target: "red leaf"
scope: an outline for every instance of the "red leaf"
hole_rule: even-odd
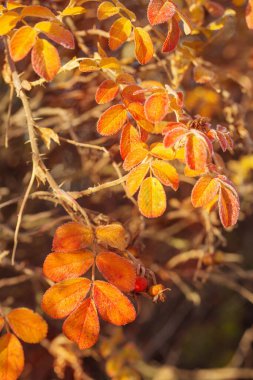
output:
[[[240,207],[238,197],[229,189],[224,186],[220,189],[218,205],[219,203],[219,213],[221,221],[224,227],[227,228],[232,226],[236,224],[239,216]]]
[[[173,17],[169,26],[169,28],[167,36],[163,44],[162,48],[162,52],[167,53],[172,52],[176,47],[179,41],[180,37],[180,30],[179,25],[175,17]]]
[[[176,11],[176,7],[175,6],[172,2],[168,1],[160,0],[150,0],[149,7],[148,5],[147,15],[149,22],[152,26],[155,25],[159,24],[164,23],[170,19],[171,18],[172,18]]]
[[[128,153],[136,148],[140,145],[142,144],[138,131],[134,127],[132,124],[128,123],[123,127],[120,142],[120,153],[123,160],[125,159]]]

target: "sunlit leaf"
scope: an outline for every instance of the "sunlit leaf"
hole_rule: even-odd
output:
[[[114,105],[107,109],[100,117],[97,124],[97,132],[104,136],[109,136],[115,134],[123,127],[127,120],[127,112],[124,106],[122,105]]]
[[[204,207],[212,201],[215,197],[220,187],[219,181],[218,181],[214,178],[211,176],[207,175],[202,177],[197,181],[192,190],[191,196],[191,200],[194,207]]]
[[[37,23],[34,28],[39,31],[46,35],[48,38],[57,43],[69,49],[74,49],[75,45],[73,34],[68,30],[61,26],[59,23],[46,21],[42,21],[42,22]]]
[[[45,18],[52,19],[56,18],[55,14],[48,8],[40,5],[30,5],[32,6],[27,6],[22,9],[21,15],[23,18],[26,17],[30,17]]]
[[[164,93],[156,93],[150,96],[146,101],[144,107],[145,117],[146,115],[147,120],[153,123],[161,121],[166,115],[168,111],[168,98],[167,94],[163,92]]]
[[[60,319],[65,317],[71,313],[81,303],[88,293],[91,285],[91,281],[85,278],[78,278],[74,279],[69,279],[61,282],[53,286],[46,291],[43,297],[42,302],[42,309],[51,317],[56,319]]]
[[[96,342],[98,338],[100,329],[98,317],[96,308],[94,302],[91,298],[88,298],[76,309],[71,313],[65,321],[63,325],[63,331],[66,336],[72,341],[78,344],[78,345],[81,350],[89,348],[93,346]]]
[[[15,334],[26,343],[38,343],[46,337],[48,328],[47,324],[43,318],[38,314],[27,308],[18,308],[12,310],[7,316],[8,323]]]
[[[108,1],[103,1],[99,6],[97,12],[97,16],[99,20],[104,20],[115,15],[119,13],[120,9]]]
[[[176,17],[173,17],[169,25],[169,28],[168,33],[162,47],[162,52],[167,53],[172,52],[176,47],[179,41],[180,37],[180,30],[178,22],[175,18]]]
[[[134,265],[128,260],[112,252],[102,252],[97,255],[96,260],[96,264],[98,269],[105,279],[114,285],[119,289],[124,292],[129,292],[133,290],[135,285],[136,275],[136,271]]]
[[[176,11],[176,7],[175,6],[172,2],[168,1],[160,0],[150,0],[147,12],[147,15],[149,22],[152,26],[155,25],[163,23],[167,21],[171,18],[172,18]]]
[[[115,50],[117,49],[127,40],[130,35],[132,30],[132,26],[131,21],[124,17],[120,17],[122,18],[117,19],[112,25],[109,32],[109,46],[111,50]]]
[[[60,58],[58,52],[54,46],[44,39],[37,39],[37,41],[33,48],[32,53],[32,65],[35,72],[41,77],[48,81],[51,81],[59,71],[61,65]]]
[[[116,83],[112,80],[108,79],[108,80],[103,81],[98,88],[96,92],[95,99],[98,104],[104,104],[113,100],[117,95],[119,91],[119,87],[117,83]]]
[[[175,153],[173,149],[171,148],[166,148],[163,143],[157,142],[159,143],[153,143],[150,147],[150,153],[151,153],[153,157],[159,158],[163,160],[171,160],[175,159]]]
[[[151,165],[153,174],[155,175],[160,182],[166,186],[168,186],[172,187],[175,192],[178,188],[179,184],[179,179],[178,174],[175,168],[170,164],[166,162],[161,160],[156,159],[152,161]]]
[[[133,196],[138,190],[140,186],[147,174],[150,166],[149,163],[145,163],[137,166],[136,168],[132,169],[130,173],[129,173],[126,181],[126,185],[127,193],[129,196]]]
[[[224,186],[220,188],[218,204],[219,206],[219,213],[221,221],[224,227],[227,228],[232,226],[236,224],[239,216],[240,207],[238,197],[229,189]]]
[[[193,134],[191,134],[187,139],[185,147],[186,151],[186,162],[190,169],[195,170],[204,170],[207,164],[208,154],[207,148],[205,142],[200,138]]]
[[[133,150],[142,144],[139,134],[135,127],[132,124],[128,123],[123,127],[120,142],[120,153],[123,160],[125,159],[128,153],[132,150]]]
[[[16,380],[20,375],[23,370],[24,366],[24,354],[22,346],[19,340],[12,334],[8,333],[0,337],[0,380]]]
[[[128,110],[139,126],[145,130],[147,132],[152,133],[154,129],[154,125],[149,121],[146,118],[144,110],[144,105],[138,102],[133,102],[128,105]]]
[[[5,321],[3,317],[0,316],[0,332],[1,332],[5,325]]]
[[[253,0],[248,0],[248,2],[246,10],[246,22],[249,29],[253,29]]]
[[[116,248],[120,250],[124,250],[127,246],[129,242],[129,237],[127,232],[122,225],[117,223],[107,225],[103,226],[103,225],[97,227],[96,230],[96,237],[100,245],[101,244],[107,246],[107,245],[111,247]]]
[[[118,326],[127,324],[135,320],[136,316],[136,312],[134,307],[128,298],[124,295],[114,286],[106,282],[102,281],[95,281],[94,286],[94,300],[97,307],[100,315],[105,321],[109,322]]]
[[[88,271],[92,265],[94,260],[94,257],[92,253],[88,251],[76,251],[74,252],[64,253],[58,252],[49,254],[44,261],[43,270],[45,276],[55,282],[58,282],[66,279],[79,277]]]
[[[140,212],[147,218],[154,218],[160,216],[165,212],[166,208],[166,195],[163,187],[159,180],[153,177],[149,177],[144,180],[140,188],[138,196],[138,204]]]
[[[53,250],[57,252],[70,252],[82,249],[92,244],[93,240],[93,233],[91,228],[85,225],[75,222],[69,222],[58,227],[55,233],[53,241]]]
[[[81,72],[92,72],[99,71],[100,69],[100,68],[94,59],[84,58],[80,63],[79,68]]]
[[[178,124],[179,125],[165,133],[164,142],[165,147],[170,148],[168,147],[173,147],[178,141],[182,139],[187,132],[187,130],[183,124],[178,123]]]
[[[128,153],[128,155],[127,155],[123,165],[124,170],[128,171],[139,164],[146,158],[148,154],[148,150],[144,148],[136,148]]]
[[[151,39],[148,33],[144,29],[140,27],[136,27],[134,30],[135,53],[137,59],[139,63],[143,65],[147,63],[152,59],[154,51],[153,44]]]
[[[75,7],[69,7],[65,8],[61,13],[60,11],[61,16],[73,16],[83,14],[86,12],[86,9],[82,7],[77,6]]]
[[[0,16],[0,36],[2,36],[8,34],[16,25],[20,20],[20,18],[21,18],[19,14],[13,11],[9,11]]]
[[[29,26],[23,26],[16,31],[11,38],[9,45],[10,52],[11,58],[15,61],[19,61],[23,59],[30,51],[36,42],[37,34],[35,30]]]
[[[145,97],[141,87],[135,84],[131,84],[133,85],[126,86],[121,93],[122,100],[125,105],[128,106],[132,103],[135,102],[144,103],[145,99]]]
[[[103,57],[100,62],[100,67],[104,70],[113,70],[117,72],[121,70],[121,65],[118,59],[114,57]]]

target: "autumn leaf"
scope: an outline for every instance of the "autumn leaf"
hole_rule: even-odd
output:
[[[149,177],[144,180],[140,188],[138,196],[138,204],[140,212],[147,218],[153,218],[161,216],[165,212],[166,208],[166,195],[162,185],[159,180],[153,177]]]
[[[174,146],[177,142],[181,140],[187,132],[187,130],[185,126],[183,124],[179,123],[175,123],[175,127],[170,129],[169,130],[165,132],[164,143],[165,147],[169,148]]]
[[[105,279],[114,285],[119,289],[124,292],[129,292],[133,290],[135,285],[136,276],[136,272],[135,268],[132,263],[128,260],[112,252],[102,252],[97,255],[96,260],[96,264],[98,269]]]
[[[34,70],[39,76],[44,78],[45,80],[50,81],[55,77],[59,70],[61,65],[59,56],[58,52],[54,46],[44,39],[38,39],[32,50],[32,66]]]
[[[94,257],[92,253],[88,251],[74,251],[76,252],[62,253],[58,252],[49,254],[46,258],[43,265],[43,271],[45,276],[55,282],[59,282],[66,279],[79,277],[88,271],[92,265],[94,260]]]
[[[114,6],[111,2],[107,1],[103,1],[99,6],[97,12],[97,16],[98,20],[104,20],[113,16],[119,13],[120,9],[119,7]]]
[[[167,53],[172,52],[176,47],[179,41],[180,37],[180,30],[178,22],[175,18],[176,17],[173,17],[169,25],[169,28],[168,33],[162,47],[162,52]]]
[[[166,115],[168,111],[168,98],[167,94],[163,92],[164,93],[156,93],[150,96],[146,101],[144,105],[144,110],[147,120],[153,123],[163,120]]]
[[[119,91],[119,87],[117,83],[116,83],[112,80],[108,79],[108,80],[103,81],[98,88],[96,92],[95,99],[98,104],[104,104],[113,100],[117,95]]]
[[[150,0],[147,12],[147,15],[149,22],[152,26],[163,23],[167,21],[171,18],[172,18],[176,11],[176,7],[175,6],[172,2],[168,1],[160,0]]]
[[[178,188],[179,184],[179,179],[178,174],[175,168],[170,164],[166,162],[161,160],[156,159],[152,161],[151,166],[153,174],[155,175],[160,182],[166,186],[168,186],[172,187],[175,192]]]
[[[75,7],[69,7],[65,8],[61,13],[60,11],[60,15],[64,17],[65,16],[73,16],[83,14],[87,11],[86,10],[84,7],[77,6]]]
[[[63,325],[63,331],[66,336],[72,341],[78,344],[78,345],[81,350],[89,348],[93,346],[96,342],[98,338],[100,329],[98,316],[96,308],[94,302],[91,298],[88,298],[68,316]]]
[[[24,354],[22,346],[19,340],[12,334],[8,333],[0,337],[0,380],[16,380],[20,375],[23,370],[24,366]]]
[[[218,204],[219,208],[219,213],[221,221],[224,227],[227,228],[232,226],[236,224],[239,216],[240,207],[238,197],[228,188],[224,186],[220,188]]]
[[[84,58],[80,63],[79,68],[81,72],[92,72],[99,71],[100,69],[100,68],[94,59]]]
[[[149,153],[147,149],[143,148],[137,148],[129,152],[129,154],[127,155],[123,165],[124,170],[128,171],[132,169],[134,167],[138,165],[147,157],[148,153]]]
[[[103,226],[102,225],[97,227],[96,230],[96,237],[98,241],[98,243],[106,246],[108,245],[111,247],[116,248],[122,251],[126,248],[129,242],[129,236],[127,232],[123,227],[122,225],[117,223],[107,225]]]
[[[207,175],[202,177],[197,181],[192,190],[191,196],[191,200],[194,207],[204,207],[210,203],[215,197],[220,187],[220,183],[216,179],[211,176]]]
[[[175,159],[175,153],[173,149],[171,148],[166,148],[163,143],[157,142],[159,143],[153,143],[150,147],[150,152],[153,157],[159,158],[163,160],[171,160]]]
[[[148,33],[144,29],[140,27],[136,27],[135,29],[134,27],[134,33],[135,53],[136,57],[139,63],[143,65],[147,63],[152,59],[154,51],[153,44],[151,39]]]
[[[137,147],[142,144],[139,134],[135,127],[132,124],[128,123],[123,127],[120,140],[120,153],[123,160],[124,160],[129,152]]]
[[[55,19],[56,17],[56,16],[49,8],[39,5],[30,5],[32,6],[27,6],[23,8],[21,14],[22,18],[27,17],[35,17],[40,18]]]
[[[20,20],[21,19],[20,15],[16,12],[13,11],[9,11],[0,16],[0,36],[2,36],[8,34],[16,25]]]
[[[94,300],[97,307],[99,313],[103,320],[118,326],[124,325],[129,323],[135,320],[136,316],[136,312],[134,307],[128,298],[124,295],[114,286],[106,282],[102,281],[94,281]]]
[[[50,39],[66,48],[70,49],[74,49],[75,45],[73,34],[68,30],[63,27],[58,23],[56,22],[43,21],[38,23],[34,26],[35,29],[44,34]]]
[[[51,143],[51,141],[53,141],[57,144],[60,145],[60,142],[58,134],[53,130],[54,129],[43,127],[38,127],[38,130],[41,136],[41,137],[45,143],[47,149],[50,149]]]
[[[11,38],[9,45],[10,53],[11,57],[15,62],[18,61],[22,60],[30,51],[36,42],[37,34],[35,30],[29,26],[23,26],[16,31]]]
[[[43,318],[38,314],[27,308],[16,308],[7,314],[7,320],[11,328],[18,338],[22,339],[25,343],[38,343],[46,337],[48,328],[47,324]]]
[[[146,118],[144,110],[144,105],[139,102],[133,102],[128,105],[128,110],[131,114],[134,119],[140,127],[144,129],[146,132],[151,133],[152,133],[154,129],[154,125],[149,121]]]
[[[82,224],[75,222],[69,222],[58,227],[55,233],[53,241],[53,250],[57,252],[70,252],[82,249],[92,244],[93,240],[93,233],[91,228]]]
[[[127,178],[126,183],[126,187],[128,196],[133,196],[138,190],[147,174],[150,167],[149,163],[145,163],[139,165],[133,169],[131,171],[128,175]]]
[[[141,87],[135,84],[131,84],[133,85],[126,86],[121,93],[121,97],[124,104],[128,107],[131,103],[136,102],[140,103],[144,103],[145,99],[145,97]]]
[[[132,29],[132,25],[130,20],[124,17],[120,17],[122,18],[117,19],[112,25],[109,32],[109,46],[111,50],[116,50],[127,40],[131,33]]]
[[[97,132],[104,136],[109,136],[115,134],[123,127],[127,120],[127,112],[124,106],[122,105],[114,105],[107,109],[100,117],[97,124]]]
[[[69,279],[61,282],[53,286],[46,291],[42,299],[42,309],[51,317],[57,319],[63,318],[67,316],[81,303],[88,293],[91,285],[91,281],[85,278],[77,278],[73,279]]]
[[[0,316],[0,332],[1,332],[5,325],[5,321],[3,317]]]
[[[253,0],[248,0],[248,3],[246,9],[246,22],[249,29],[253,29]]]
[[[208,153],[206,143],[199,137],[193,134],[190,134],[187,139],[185,148],[186,152],[186,162],[190,169],[195,170],[204,170],[207,164],[208,157]]]

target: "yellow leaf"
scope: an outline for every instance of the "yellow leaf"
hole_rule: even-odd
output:
[[[145,217],[149,218],[153,218],[161,216],[165,212],[166,208],[166,195],[162,185],[157,178],[149,177],[144,180],[140,188],[138,196],[138,204],[140,211]]]

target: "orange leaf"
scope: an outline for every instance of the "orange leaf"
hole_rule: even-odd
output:
[[[131,21],[124,17],[120,17],[122,18],[117,19],[112,25],[109,32],[109,46],[111,50],[115,50],[117,49],[127,40],[130,35],[132,30],[132,26]]]
[[[148,120],[153,123],[161,121],[166,115],[168,111],[168,97],[166,93],[156,93],[152,95],[146,100],[144,107],[145,115],[147,119]]]
[[[10,54],[12,58],[15,62],[18,61],[22,60],[30,51],[36,42],[37,34],[35,30],[29,26],[23,26],[15,32],[11,38],[9,46],[10,52]]]
[[[129,152],[137,147],[138,145],[142,144],[138,131],[129,123],[127,123],[123,128],[122,130],[120,142],[120,153],[123,160],[124,160]]]
[[[24,366],[24,354],[22,346],[19,340],[12,334],[8,333],[0,337],[0,380],[15,380],[19,377],[23,370]]]
[[[5,323],[4,318],[0,316],[0,332],[1,332],[5,325]]]
[[[115,223],[103,226],[98,226],[96,229],[96,236],[98,240],[99,244],[105,245],[106,246],[108,245],[114,248],[116,248],[120,250],[124,250],[127,246],[129,242],[129,238],[128,234],[122,225]]]
[[[186,162],[190,169],[194,170],[201,171],[205,170],[207,164],[208,154],[206,144],[202,139],[193,134],[191,134],[187,139],[185,147],[186,158]]]
[[[112,252],[101,252],[96,258],[96,264],[98,269],[105,279],[114,285],[119,289],[124,292],[129,292],[133,290],[135,285],[136,276],[136,272],[135,268],[132,263],[128,260]]]
[[[220,189],[218,204],[219,206],[219,213],[221,221],[224,227],[227,228],[232,226],[236,224],[239,216],[240,207],[238,197],[229,189],[223,186]]]
[[[68,7],[63,10],[60,14],[62,15],[60,16],[73,16],[82,14],[86,12],[86,9],[82,7],[78,6],[74,7]]]
[[[88,298],[75,310],[70,314],[66,320],[63,325],[63,331],[66,336],[72,341],[78,344],[78,345],[81,350],[89,348],[93,346],[96,342],[98,338],[100,329],[98,316],[94,301]]]
[[[81,72],[92,72],[99,71],[100,69],[100,68],[97,64],[95,60],[86,58],[80,62],[79,68]]]
[[[26,17],[35,17],[42,18],[55,19],[56,17],[54,13],[48,8],[43,6],[37,5],[33,5],[31,6],[27,6],[22,9],[21,15],[23,18]]]
[[[153,218],[161,216],[165,212],[166,208],[166,195],[163,187],[157,178],[149,177],[144,180],[140,188],[138,196],[138,204],[140,212],[147,218]]]
[[[103,136],[109,136],[117,133],[123,126],[126,123],[127,119],[127,112],[124,106],[119,104],[120,105],[116,105],[112,106],[105,111],[100,117],[97,124],[97,131]]]
[[[158,143],[154,143],[150,146],[151,150],[151,152],[150,152],[153,157],[155,157],[159,158],[163,160],[171,160],[175,159],[175,153],[172,148],[165,148],[164,144],[159,142]]]
[[[191,200],[194,207],[204,207],[210,203],[215,197],[220,187],[219,181],[218,181],[214,178],[208,175],[202,177],[197,181],[192,190],[191,196]]]
[[[20,20],[21,18],[18,13],[17,13],[13,11],[9,11],[0,16],[0,36],[2,36],[8,34],[16,25]]]
[[[47,323],[45,321],[40,315],[27,308],[18,308],[11,311],[7,316],[8,323],[15,334],[26,343],[38,343],[46,337],[48,329]]]
[[[40,22],[35,25],[35,29],[36,29],[44,34],[50,39],[66,48],[70,49],[74,49],[75,45],[73,34],[68,30],[66,29],[56,22],[43,21],[41,22]]]
[[[122,100],[125,105],[128,106],[130,105],[128,104],[135,102],[144,103],[145,99],[144,93],[139,91],[142,91],[142,89],[140,86],[133,84],[132,85],[126,86],[121,93]]]
[[[98,88],[96,92],[95,99],[98,104],[104,104],[113,100],[117,95],[119,91],[119,86],[112,80],[108,79],[108,80],[103,81]]]
[[[91,228],[82,224],[75,222],[69,222],[58,227],[55,233],[53,241],[53,250],[57,252],[70,252],[82,249],[92,244],[93,240],[93,233]]]
[[[154,126],[147,120],[146,119],[144,110],[144,106],[141,103],[137,102],[133,102],[128,105],[128,110],[139,126],[149,133],[152,133],[154,129]]]
[[[187,132],[187,130],[183,124],[177,123],[179,125],[174,128],[168,130],[168,132],[166,132],[164,139],[164,146],[168,148],[174,146],[177,142],[181,140]]]
[[[104,20],[113,16],[119,13],[120,9],[112,4],[111,2],[107,1],[105,1],[99,5],[97,12],[97,16],[98,20]]]
[[[61,282],[48,289],[45,293],[42,300],[42,309],[49,315],[53,318],[58,319],[64,318],[72,312],[81,303],[88,293],[91,285],[91,281],[85,278],[78,278],[76,279],[69,279]]]
[[[148,5],[147,15],[149,22],[152,26],[155,25],[159,24],[164,23],[170,19],[171,18],[172,18],[176,11],[175,5],[173,3],[169,1],[159,0],[150,0],[149,7]]]
[[[162,52],[166,53],[171,52],[175,49],[179,41],[180,37],[180,30],[179,25],[176,19],[173,17],[169,26],[169,30],[165,40],[162,47]]]
[[[170,164],[166,162],[156,159],[152,161],[151,165],[153,174],[155,175],[160,182],[166,186],[168,186],[172,187],[175,192],[178,188],[179,184],[179,179],[178,174],[175,168]]]
[[[151,39],[148,33],[144,29],[140,27],[136,27],[134,30],[135,53],[137,59],[139,63],[143,65],[147,63],[152,59],[154,51],[153,44]]]
[[[134,307],[128,298],[124,295],[114,286],[106,282],[102,281],[94,281],[94,300],[97,307],[99,313],[104,320],[118,326],[127,324],[135,320],[136,316],[136,312]]]
[[[131,84],[135,84],[135,80],[133,76],[130,74],[126,73],[122,73],[117,76],[116,81],[119,84],[125,84],[129,85]]]
[[[94,257],[92,253],[88,251],[74,251],[76,252],[62,253],[52,253],[47,256],[44,262],[43,269],[44,275],[48,278],[55,282],[59,282],[66,279],[79,277],[88,271],[92,265],[94,260]]]
[[[138,190],[147,174],[149,169],[149,163],[143,163],[145,164],[141,164],[133,169],[131,171],[128,175],[126,182],[126,185],[127,193],[129,196],[133,196]]]
[[[246,22],[249,29],[253,29],[253,0],[249,0],[247,5],[246,12]]]
[[[58,52],[54,46],[44,39],[38,39],[32,51],[32,65],[34,70],[39,76],[44,78],[45,80],[50,81],[55,77],[59,70],[61,65],[59,56]]]
[[[132,169],[134,167],[138,165],[147,157],[148,153],[149,153],[147,149],[142,148],[139,148],[135,149],[130,152],[129,153],[126,158],[123,165],[124,170],[128,171]]]

